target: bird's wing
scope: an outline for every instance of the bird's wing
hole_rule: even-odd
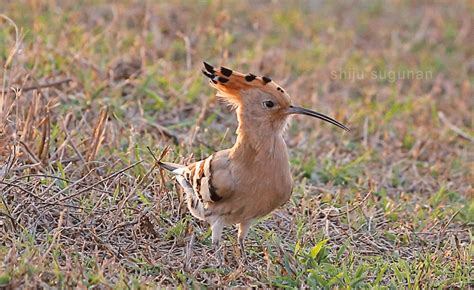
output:
[[[179,176],[177,179],[178,183],[183,187],[188,194],[193,193],[202,202],[218,202],[229,196],[233,193],[234,183],[230,171],[230,162],[228,158],[228,150],[224,150],[215,153],[204,159],[191,164],[187,166],[165,162],[160,162],[161,167]]]

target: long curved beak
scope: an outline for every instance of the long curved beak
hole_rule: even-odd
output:
[[[351,130],[343,124],[332,118],[323,114],[304,108],[295,106],[290,106],[287,111],[288,114],[300,114],[309,116],[317,118],[323,120],[332,124],[338,127],[347,131]]]

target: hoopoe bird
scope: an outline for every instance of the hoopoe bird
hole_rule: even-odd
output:
[[[209,83],[218,91],[217,95],[235,107],[238,119],[237,140],[232,148],[216,152],[207,158],[188,165],[183,165],[160,161],[158,165],[174,174],[179,185],[184,189],[188,208],[193,216],[210,224],[212,232],[212,242],[215,247],[219,245],[224,226],[238,224],[238,239],[242,255],[245,258],[244,240],[253,221],[268,214],[289,200],[292,192],[293,182],[290,172],[289,158],[283,134],[290,115],[301,114],[321,119],[348,131],[347,127],[336,120],[318,112],[292,105],[289,94],[276,83],[266,76],[259,77],[251,73],[243,74],[224,67],[217,69],[204,61],[203,74],[209,79]]]

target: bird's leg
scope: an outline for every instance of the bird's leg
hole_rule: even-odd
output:
[[[241,261],[245,264],[247,264],[247,257],[246,255],[244,241],[246,236],[247,236],[251,223],[252,222],[248,221],[239,224],[238,232],[238,236],[239,246],[241,254]]]
[[[221,237],[224,226],[223,222],[217,221],[211,225],[212,237],[212,243],[215,253],[216,257],[218,261],[218,266],[222,265],[223,263],[223,252],[222,247],[220,244]]]

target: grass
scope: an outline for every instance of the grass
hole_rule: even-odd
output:
[[[296,288],[393,288],[472,287],[472,228],[474,217],[472,178],[472,83],[472,2],[414,4],[406,1],[364,1],[360,3],[278,2],[164,1],[78,1],[63,3],[21,0],[3,3],[0,22],[0,63],[2,67],[0,110],[0,288],[56,287],[144,288],[158,286],[190,287],[213,286],[246,286]],[[191,217],[172,179],[158,171],[147,147],[158,154],[168,145],[172,147],[165,159],[187,163],[232,145],[236,123],[233,113],[218,101],[200,74],[201,61],[270,76],[292,94],[294,102],[337,117],[353,129],[347,134],[317,121],[299,117],[291,123],[286,133],[295,185],[290,202],[253,226],[247,239],[249,261],[246,268],[239,267],[235,228],[225,230],[225,266],[215,268],[208,226]],[[423,78],[390,78],[389,72],[423,71]]]

